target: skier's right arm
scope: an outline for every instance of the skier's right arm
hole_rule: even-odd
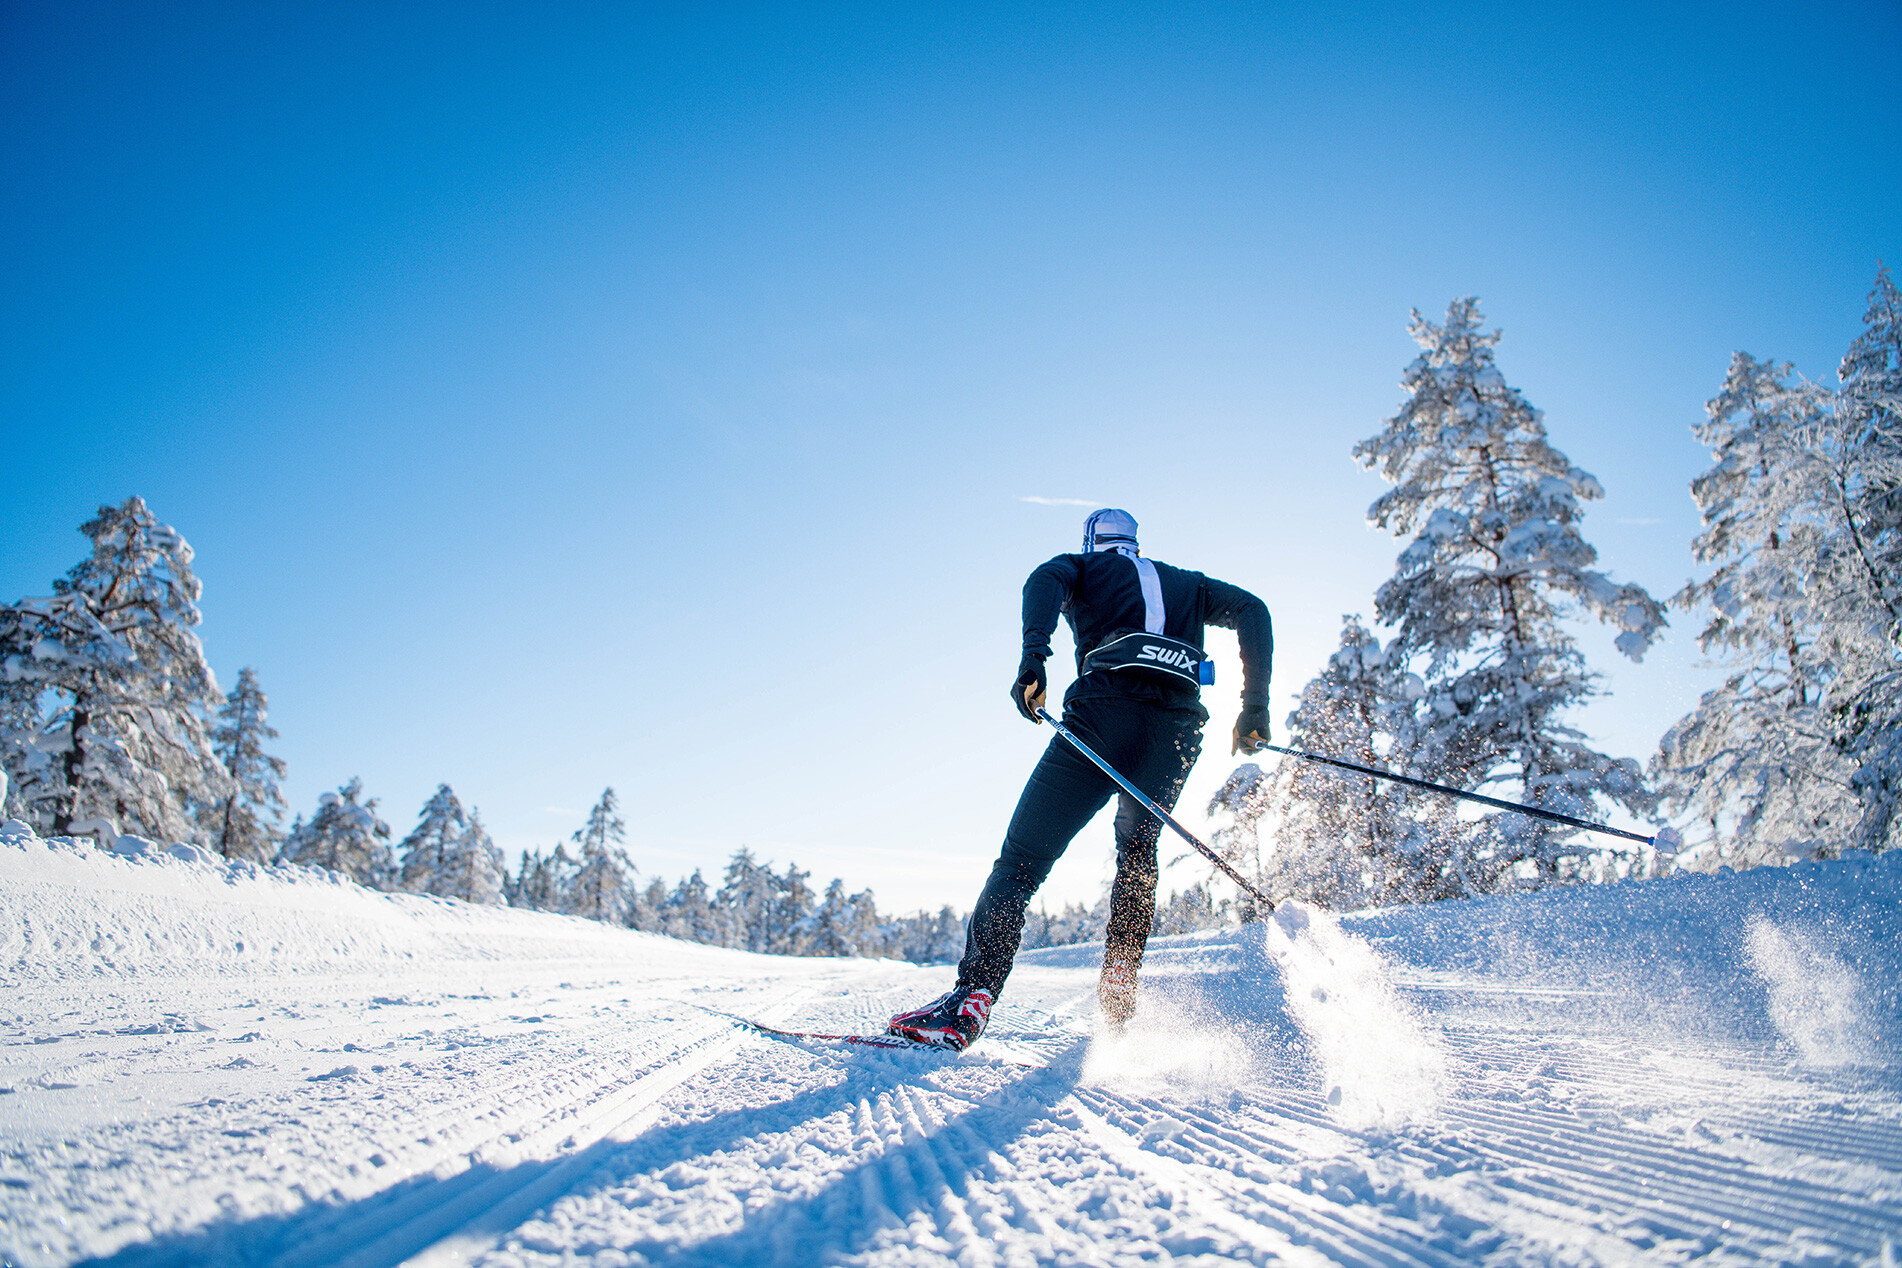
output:
[[[1267,704],[1273,657],[1272,620],[1264,602],[1252,593],[1211,578],[1203,579],[1207,606],[1206,623],[1236,630],[1243,671],[1242,709],[1235,725],[1232,752],[1255,752],[1270,736]]]
[[[1021,714],[1033,722],[1039,722],[1035,710],[1043,704],[1047,683],[1044,664],[1052,649],[1051,638],[1063,607],[1073,592],[1080,571],[1073,556],[1057,556],[1033,571],[1023,589],[1022,612],[1023,633],[1020,666],[1011,688],[1011,698]]]

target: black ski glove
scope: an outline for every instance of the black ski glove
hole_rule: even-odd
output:
[[[1268,743],[1270,738],[1270,726],[1266,707],[1244,707],[1234,726],[1231,754],[1252,754]]]
[[[1044,657],[1027,652],[1021,660],[1018,672],[1011,689],[1011,698],[1022,715],[1034,723],[1041,723],[1035,711],[1045,703],[1047,683],[1044,667]]]

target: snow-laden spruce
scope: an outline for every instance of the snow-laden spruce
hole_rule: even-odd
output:
[[[432,892],[429,886],[441,872],[448,847],[468,829],[468,816],[450,785],[443,783],[423,807],[417,825],[397,846],[400,869],[401,888],[412,893]]]
[[[827,887],[813,914],[811,944],[813,954],[828,956],[876,955],[882,943],[877,910],[870,889],[848,896],[843,880],[835,877]]]
[[[1271,806],[1271,778],[1254,762],[1239,764],[1211,797],[1204,813],[1217,823],[1207,843],[1223,860],[1243,875],[1252,879],[1258,889],[1267,889],[1260,848],[1260,821]]]
[[[402,890],[491,905],[505,905],[505,864],[500,850],[494,845],[473,808],[466,812],[450,785],[444,783],[424,806],[417,825],[399,845]]]
[[[213,751],[229,773],[231,782],[222,800],[213,805],[208,827],[213,833],[213,845],[227,857],[269,863],[277,856],[283,837],[280,825],[286,803],[276,782],[285,776],[285,762],[263,751],[263,742],[277,738],[279,733],[267,724],[268,700],[259,684],[253,667],[242,668],[237,685],[226,697],[218,715],[219,724],[212,732]]]
[[[1737,352],[1696,436],[1712,449],[1713,465],[1690,486],[1704,518],[1693,554],[1713,572],[1675,597],[1679,606],[1709,609],[1700,643],[1727,663],[1732,674],[1666,736],[1656,763],[1672,808],[1696,814],[1707,828],[1695,858],[1705,866],[1754,864],[1832,855],[1846,844],[1879,851],[1893,844],[1902,785],[1902,299],[1885,269],[1876,278],[1862,332],[1843,357],[1836,390],[1798,376],[1790,365]]]
[[[506,905],[505,885],[506,867],[502,852],[495,844],[481,821],[479,811],[471,807],[466,829],[446,846],[441,867],[429,892],[444,897],[493,906]]]
[[[538,847],[525,852],[518,874],[505,880],[505,894],[508,905],[547,912],[566,912],[567,899],[576,869],[575,863],[562,843],[557,843],[546,856]]]
[[[789,864],[785,877],[776,876],[769,865],[762,864],[750,851],[742,847],[730,859],[718,897],[718,909],[731,926],[728,945],[753,952],[786,954],[797,943],[800,932],[793,925],[810,907],[809,873]]]
[[[644,896],[642,910],[652,922],[642,927],[689,941],[715,943],[717,939],[717,919],[712,895],[700,870],[696,869],[691,875],[682,879],[670,894],[660,878],[654,878]]]
[[[1370,523],[1411,539],[1376,598],[1376,616],[1398,632],[1381,654],[1382,669],[1420,673],[1420,698],[1389,716],[1385,738],[1365,745],[1377,755],[1402,758],[1414,774],[1475,791],[1499,785],[1518,800],[1571,816],[1600,818],[1600,798],[1644,815],[1656,805],[1636,762],[1599,753],[1565,717],[1600,690],[1563,622],[1584,615],[1616,626],[1618,650],[1638,660],[1665,625],[1663,607],[1641,587],[1614,581],[1594,568],[1598,555],[1578,531],[1584,502],[1602,497],[1601,485],[1549,442],[1542,415],[1505,381],[1493,359],[1500,333],[1484,331],[1476,299],[1453,301],[1442,325],[1413,314],[1410,332],[1424,350],[1402,377],[1409,398],[1378,435],[1356,446],[1354,456],[1395,485],[1369,507]],[[1585,875],[1601,846],[1560,825],[1516,814],[1497,814],[1449,834],[1432,824],[1441,853],[1424,857],[1407,847],[1422,840],[1388,823],[1384,845],[1399,873],[1412,873],[1411,898],[1473,894]],[[1416,823],[1441,813],[1428,794],[1390,795]],[[1336,775],[1337,796],[1365,796]],[[1340,697],[1323,682],[1320,700]]]
[[[1276,809],[1275,850],[1259,862],[1262,887],[1338,910],[1459,896],[1457,859],[1477,828],[1460,820],[1450,798],[1413,797],[1405,786],[1290,758],[1268,776],[1251,764],[1240,768],[1211,801],[1210,814],[1226,812],[1230,821],[1216,833],[1218,843],[1254,841],[1262,816]],[[1424,680],[1408,670],[1397,639],[1387,647],[1355,617],[1344,617],[1340,645],[1321,673],[1304,687],[1298,708],[1287,719],[1290,746],[1376,767],[1421,769],[1430,728],[1422,723],[1417,705],[1426,692]]]
[[[282,861],[335,871],[370,889],[395,889],[398,870],[388,842],[392,830],[377,814],[378,801],[375,797],[361,803],[362,779],[354,777],[335,793],[327,792],[320,796],[318,809],[309,821],[297,820],[282,852]]]
[[[123,832],[163,840],[203,842],[198,815],[223,801],[231,781],[207,734],[204,712],[220,701],[217,686],[195,631],[201,586],[191,569],[193,551],[180,533],[156,518],[136,495],[119,506],[105,506],[81,529],[93,544],[90,555],[54,584],[54,594],[0,607],[0,748],[13,789],[8,810],[49,835],[88,834],[110,841]]]
[[[579,864],[568,889],[566,912],[615,924],[625,924],[633,906],[632,878],[635,868],[625,853],[626,825],[618,814],[618,803],[612,787],[606,789],[582,828],[572,837],[580,852]]]

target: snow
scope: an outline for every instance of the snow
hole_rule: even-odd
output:
[[[1901,854],[1382,910],[1345,918],[1286,904],[1269,923],[1155,941],[1135,1022],[1120,1040],[1095,1031],[1095,946],[1025,953],[982,1044],[963,1055],[804,1046],[737,1028],[732,1015],[824,1028],[863,1026],[943,988],[950,970],[870,960],[778,957],[709,948],[569,917],[362,889],[308,868],[269,868],[123,840],[117,853],[37,838],[17,822],[0,829],[0,999],[7,1023],[0,1093],[0,1260],[13,1265],[1096,1264],[1868,1264],[1892,1262],[1902,1233]]]

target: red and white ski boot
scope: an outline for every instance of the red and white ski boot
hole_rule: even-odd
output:
[[[962,1051],[977,1041],[986,1025],[996,997],[988,990],[960,985],[923,1007],[896,1015],[888,1022],[887,1033],[919,1043]]]

